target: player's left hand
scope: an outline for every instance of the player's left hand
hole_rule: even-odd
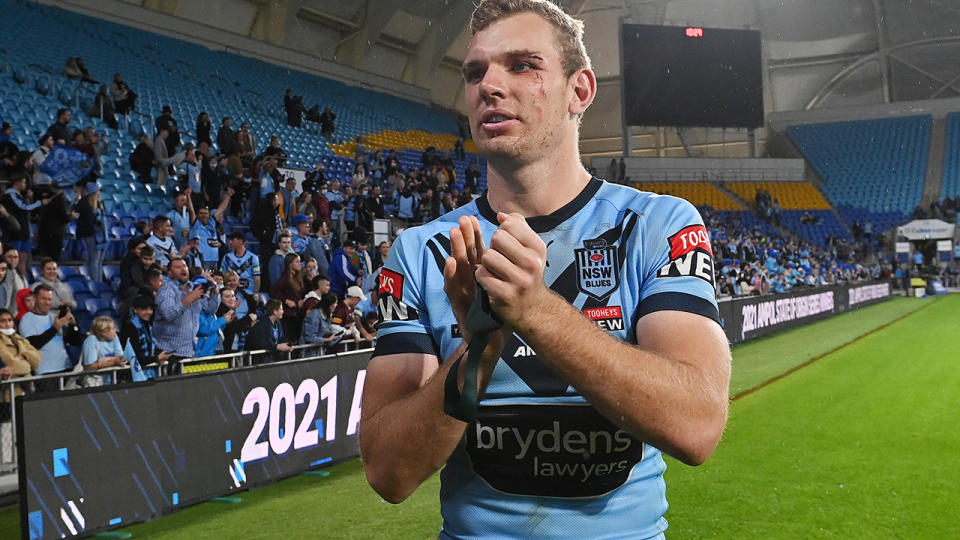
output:
[[[544,283],[544,272],[546,265],[547,249],[545,243],[529,226],[521,214],[508,214],[500,212],[497,217],[501,227],[493,234],[489,248],[485,253],[476,274],[477,281],[487,292],[490,297],[492,309],[512,328],[523,328],[523,318],[535,310],[541,309],[551,293]]]

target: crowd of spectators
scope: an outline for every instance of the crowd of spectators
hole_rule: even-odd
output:
[[[802,241],[784,237],[758,223],[751,227],[733,213],[722,214],[705,208],[700,210],[710,234],[715,261],[715,277],[718,298],[783,293],[799,288],[814,287],[832,284],[890,277],[891,269],[876,263],[866,265],[859,262],[857,246],[841,238],[831,238],[824,249]]]
[[[63,108],[33,149],[22,151],[0,134],[4,191],[0,204],[0,238],[4,252],[0,267],[0,308],[9,312],[13,342],[25,351],[0,371],[5,376],[66,373],[70,385],[97,385],[109,380],[83,371],[132,364],[146,377],[155,376],[158,365],[176,366],[185,359],[241,351],[268,350],[256,361],[270,361],[299,344],[313,344],[331,352],[375,341],[378,272],[387,259],[391,242],[370,243],[375,219],[393,220],[395,230],[426,222],[474,199],[483,174],[474,162],[459,179],[453,160],[466,158],[461,139],[450,152],[427,148],[418,166],[404,167],[394,150],[368,149],[361,137],[356,140],[354,173],[347,179],[327,178],[322,160],[299,181],[286,169],[288,157],[275,135],[262,148],[246,122],[235,131],[230,118],[222,118],[214,138],[210,114],[199,113],[194,133],[184,132],[170,107],[163,107],[153,123],[152,135],[144,136],[128,158],[141,183],[165,186],[174,208],[139,223],[119,265],[114,318],[88,312],[86,336],[79,331],[77,313],[86,309],[58,274],[70,223],[86,255],[86,272],[91,282],[104,281],[103,267],[108,250],[107,209],[101,199],[99,159],[110,151],[107,133],[73,127],[71,110]],[[93,165],[86,177],[68,186],[53,181],[39,166],[57,145],[82,151]],[[115,128],[118,116],[134,111],[136,96],[118,73],[109,88],[101,86],[91,114]],[[335,131],[335,115],[329,108],[305,110],[299,96],[286,96],[290,123],[297,126],[299,114],[319,123],[326,137]],[[78,77],[92,84],[100,84],[84,69]],[[30,268],[39,261],[39,274],[34,281]],[[0,335],[5,320],[0,310]]]

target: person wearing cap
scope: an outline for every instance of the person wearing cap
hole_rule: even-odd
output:
[[[220,272],[235,271],[239,279],[239,287],[249,296],[260,291],[261,271],[260,260],[258,256],[247,250],[245,245],[246,239],[242,232],[236,231],[229,235],[229,244],[230,250],[220,261]]]
[[[100,186],[94,182],[86,184],[85,190],[86,195],[79,200],[74,209],[78,216],[76,234],[77,238],[81,240],[86,247],[88,268],[92,281],[102,281],[102,266],[105,255],[106,239],[105,208],[100,198]]]
[[[376,337],[365,330],[358,322],[355,315],[356,307],[362,300],[366,300],[367,297],[359,286],[353,285],[347,289],[342,302],[340,302],[334,311],[331,323],[344,327],[348,333],[352,333],[357,341],[364,341],[373,342]]]
[[[181,359],[192,357],[194,353],[194,339],[198,332],[201,311],[215,312],[219,304],[219,293],[215,285],[211,287],[191,282],[189,278],[189,270],[183,258],[174,256],[167,265],[167,278],[157,293],[157,306],[155,322],[156,345],[172,354],[172,361],[177,362]],[[209,280],[209,274],[203,274],[204,279]]]
[[[120,339],[129,362],[133,364],[128,351],[132,351],[135,358],[147,378],[155,378],[156,370],[149,366],[153,364],[164,365],[171,356],[169,352],[157,348],[153,330],[153,318],[156,307],[152,296],[146,295],[140,295],[133,300],[133,315],[121,326]]]
[[[310,242],[310,220],[305,214],[296,214],[292,221],[293,227],[291,231],[291,244],[293,252],[300,254],[304,253],[308,249]]]
[[[334,253],[331,262],[328,275],[331,281],[331,291],[339,297],[343,295],[349,286],[362,284],[362,276],[355,270],[351,264],[351,260],[355,253],[356,249],[356,244],[351,240],[347,238],[342,244]]]
[[[196,268],[205,269],[205,259],[199,248],[201,242],[198,234],[191,232],[188,237],[187,243],[182,247],[180,254],[185,260],[189,269]]]

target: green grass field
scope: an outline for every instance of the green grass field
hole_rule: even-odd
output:
[[[669,538],[946,538],[957,536],[950,517],[958,514],[960,474],[952,457],[960,446],[960,436],[951,422],[958,417],[953,405],[960,394],[960,295],[933,300],[900,298],[735,348],[731,392],[734,397],[727,431],[715,454],[703,467],[691,468],[668,459]],[[156,521],[127,528],[137,538],[435,538],[440,525],[436,475],[402,505],[387,505],[366,484],[358,460],[331,468],[329,477],[301,476],[243,494],[240,505],[203,503]],[[20,531],[15,507],[0,512],[0,538],[14,538]],[[775,381],[768,382],[811,360],[815,361]]]

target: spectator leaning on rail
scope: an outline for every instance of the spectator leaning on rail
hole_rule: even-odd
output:
[[[126,361],[123,354],[123,348],[119,339],[116,324],[112,318],[107,316],[98,316],[92,322],[89,334],[83,343],[81,357],[84,370],[95,370],[126,365]],[[111,375],[89,375],[85,377],[85,387],[98,386],[112,382]]]
[[[216,306],[215,310],[209,310],[205,308],[201,310],[195,350],[195,357],[214,356],[220,348],[221,332],[228,324],[234,321],[236,312],[230,309],[225,312],[218,314],[220,308],[224,301],[222,297],[220,303]]]
[[[22,377],[29,376],[41,364],[41,352],[26,339],[17,333],[14,327],[13,316],[10,311],[0,308],[0,379],[7,380],[12,377]],[[3,398],[4,402],[9,402],[9,393],[5,388]],[[18,387],[15,395],[22,395],[22,390]]]
[[[146,378],[154,378],[156,374],[155,369],[146,367],[152,364],[164,365],[171,356],[169,352],[157,349],[153,331],[153,320],[155,308],[154,298],[148,294],[133,299],[133,316],[123,325],[120,338],[123,345],[131,348],[140,366],[144,371]]]
[[[52,312],[53,292],[48,286],[41,284],[36,287],[36,301],[33,311],[25,315],[20,322],[19,331],[32,345],[40,350],[42,359],[35,371],[37,375],[72,371],[75,363],[70,359],[65,346],[65,342],[80,346],[83,337],[76,326],[74,316],[66,306]]]
[[[176,363],[182,359],[192,357],[194,353],[194,339],[198,332],[201,311],[215,312],[220,301],[219,294],[208,273],[201,274],[210,281],[208,285],[194,285],[189,279],[189,270],[184,259],[174,256],[167,266],[167,277],[157,294],[157,309],[154,327],[157,345],[163,350],[168,351],[172,354],[171,361]]]
[[[237,279],[235,272],[226,272],[233,275],[228,280],[233,280],[232,287],[226,285],[220,290],[221,304],[217,311],[217,317],[224,317],[228,313],[233,313],[233,320],[227,322],[223,330],[222,352],[227,353],[242,350],[246,335],[257,319],[257,315],[249,311],[249,305],[242,293],[235,288]],[[224,276],[225,284],[229,278]]]
[[[50,258],[44,258],[41,262],[41,276],[38,281],[34,284],[34,289],[41,284],[50,287],[53,293],[53,302],[50,309],[57,309],[61,305],[66,305],[72,309],[76,309],[77,302],[73,295],[71,287],[60,280],[58,274],[58,267],[57,262]]]
[[[276,361],[276,352],[287,352],[292,349],[283,331],[283,326],[280,322],[283,317],[284,311],[282,303],[278,300],[270,299],[264,309],[264,316],[252,327],[246,340],[245,349],[249,351],[266,350],[271,353],[254,358],[254,363],[268,363]]]

